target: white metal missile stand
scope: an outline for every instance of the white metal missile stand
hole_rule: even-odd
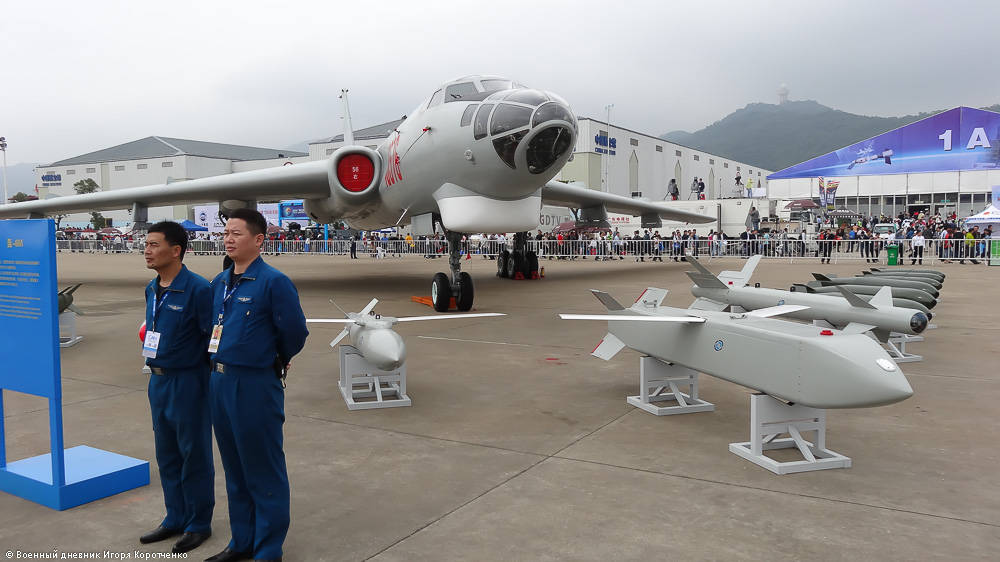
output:
[[[825,438],[826,427],[825,410],[799,405],[790,405],[764,394],[755,394],[751,396],[750,442],[730,443],[730,451],[776,474],[784,474],[838,468],[850,468],[851,458],[826,449]],[[780,462],[763,454],[765,450],[798,448],[804,460]],[[815,443],[805,440],[801,434],[807,431],[816,431]],[[788,438],[777,438],[783,434],[789,434]]]
[[[669,415],[711,411],[715,409],[715,405],[698,398],[698,372],[678,365],[667,363],[649,356],[642,356],[640,360],[640,394],[636,396],[628,396],[627,403],[656,415]],[[657,402],[673,401],[676,405],[660,406]],[[679,387],[687,386],[687,393],[681,392]]]
[[[343,344],[340,347],[340,376],[339,387],[349,410],[411,406],[411,400],[406,394],[406,364],[392,371],[384,371],[372,366],[354,346]],[[373,398],[375,400],[359,401],[357,400]]]
[[[906,344],[909,342],[916,342],[923,341],[925,337],[918,335],[911,335],[893,332],[885,344],[885,347],[890,356],[896,363],[913,362],[922,360],[922,356],[906,352]]]
[[[77,335],[75,322],[77,314],[70,310],[67,310],[59,314],[59,346],[62,348],[68,348],[82,341],[83,337]]]

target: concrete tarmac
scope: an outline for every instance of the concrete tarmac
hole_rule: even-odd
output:
[[[547,276],[538,282],[496,279],[494,262],[477,257],[462,263],[476,281],[476,311],[508,313],[508,317],[401,324],[397,328],[408,344],[409,407],[349,412],[338,390],[337,352],[327,345],[341,327],[312,324],[305,350],[293,360],[286,393],[285,448],[292,490],[292,524],[285,546],[285,560],[417,560],[800,559],[995,560],[1000,546],[1000,422],[997,415],[1000,392],[995,315],[1000,268],[953,264],[935,266],[948,274],[926,341],[908,346],[925,360],[901,365],[915,391],[913,398],[884,408],[828,411],[827,447],[853,459],[853,468],[777,476],[727,451],[728,443],[748,440],[749,389],[702,375],[701,397],[717,405],[714,412],[658,417],[627,405],[624,398],[637,393],[639,356],[627,349],[607,363],[589,355],[606,331],[603,323],[559,321],[558,312],[603,313],[603,308],[587,289],[600,288],[629,304],[649,285],[670,289],[666,304],[685,308],[692,300],[686,264],[542,260]],[[137,329],[143,318],[143,287],[152,276],[139,255],[58,254],[60,286],[83,282],[74,302],[87,314],[76,321],[83,342],[61,352],[66,446],[87,445],[151,461],[151,485],[60,512],[0,492],[0,551],[168,553],[173,541],[140,546],[138,536],[159,524],[163,511]],[[448,269],[445,259],[358,259],[315,255],[265,258],[295,281],[308,318],[341,316],[328,299],[353,312],[377,296],[379,313],[394,316],[433,314],[409,296],[428,294],[432,273]],[[40,398],[4,392],[7,460],[48,453],[48,405]],[[777,289],[809,280],[811,271],[853,275],[866,266],[862,261],[821,266],[816,261],[764,261],[752,280]],[[201,560],[225,547],[230,537],[223,470],[216,451],[216,505],[213,537],[187,558]],[[220,257],[187,256],[188,267],[210,279],[220,269]],[[742,268],[742,259],[707,261],[713,271]]]

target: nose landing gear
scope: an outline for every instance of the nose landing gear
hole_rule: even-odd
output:
[[[472,279],[469,273],[461,271],[461,241],[463,234],[451,231],[445,231],[449,252],[449,264],[451,271],[451,277],[441,272],[435,274],[432,280],[431,297],[433,308],[439,312],[447,312],[451,306],[453,298],[456,308],[460,311],[467,311],[471,309],[474,301],[474,291]]]

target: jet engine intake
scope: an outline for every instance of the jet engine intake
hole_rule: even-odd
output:
[[[331,223],[350,216],[360,211],[376,198],[383,169],[381,156],[375,150],[362,146],[347,146],[336,150],[329,160],[330,165],[328,172],[330,187],[329,197],[324,199],[308,199],[304,201],[304,211],[314,220],[321,223]]]

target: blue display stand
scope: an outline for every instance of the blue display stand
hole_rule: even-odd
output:
[[[47,398],[49,407],[50,453],[8,463],[6,457],[3,399],[0,391],[0,490],[58,510],[67,509],[144,485],[149,484],[149,462],[86,446],[79,446],[64,450],[55,247],[55,228],[52,220],[0,220],[0,355],[4,362],[4,369],[0,370],[0,390],[10,390]]]

